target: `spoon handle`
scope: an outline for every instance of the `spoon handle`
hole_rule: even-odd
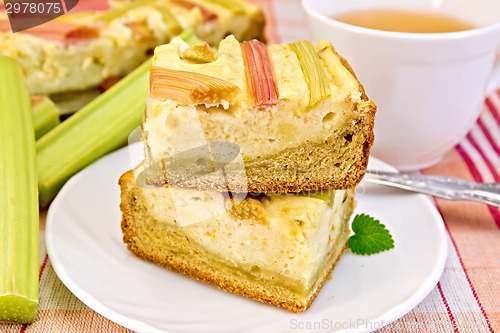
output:
[[[472,182],[457,178],[452,177],[401,173],[367,170],[364,180],[370,182],[380,184],[387,185],[451,200],[469,200],[481,202],[493,206],[500,207],[500,183],[482,183]]]

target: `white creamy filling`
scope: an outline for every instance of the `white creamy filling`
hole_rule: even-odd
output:
[[[195,107],[179,107],[174,109],[169,113],[164,113],[144,123],[144,129],[147,134],[147,143],[151,150],[153,159],[156,160],[195,148],[207,145],[207,141]]]
[[[182,228],[182,232],[186,234],[190,241],[198,244],[214,255],[226,259],[234,265],[248,267],[255,266],[265,270],[280,272],[284,276],[301,281],[305,285],[311,287],[318,270],[340,233],[344,209],[342,200],[346,191],[333,191],[327,204],[324,200],[298,195],[271,195],[267,198],[261,199],[261,204],[253,211],[269,218],[267,222],[253,219],[244,220],[236,219],[230,214],[224,213],[206,220],[202,223],[193,224]],[[152,216],[160,223],[180,225],[174,218],[176,206],[168,190],[143,190],[146,207]],[[197,197],[196,211],[214,211],[214,197],[194,191],[185,191],[185,197]]]
[[[182,106],[172,109],[171,104],[163,103],[149,103],[148,112],[149,116],[146,120],[144,127],[148,136],[147,143],[155,158],[168,156],[172,150],[170,147],[200,144],[202,135],[205,141],[214,142],[230,142],[238,144],[244,157],[252,159],[274,155],[288,148],[293,148],[305,143],[322,143],[330,137],[336,129],[351,125],[354,112],[350,103],[343,102],[333,106],[330,100],[325,100],[315,108],[306,112],[294,110],[294,105],[285,103],[278,108],[272,107],[266,110],[249,110],[233,106],[228,110],[213,108]],[[174,118],[179,120],[177,127],[169,126],[169,119]]]

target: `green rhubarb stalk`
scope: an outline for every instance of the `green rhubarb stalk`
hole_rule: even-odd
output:
[[[318,103],[330,96],[331,92],[330,85],[322,63],[313,46],[309,41],[301,41],[289,44],[290,49],[296,54],[310,92],[309,108],[316,107]]]
[[[40,206],[45,206],[51,201],[66,181],[77,172],[101,157],[126,143],[129,135],[136,127],[140,126],[148,92],[148,86],[147,81],[151,60],[149,59],[135,70],[80,110],[75,113],[36,142]]]
[[[33,120],[33,125],[35,132],[35,136],[37,140],[61,122],[59,119],[60,114],[56,106],[49,97],[45,96],[37,96],[31,99]]]
[[[22,323],[32,323],[36,316],[38,302],[39,246],[39,216],[37,182],[36,178],[35,141],[29,94],[24,79],[21,68],[14,60],[0,55],[0,71],[2,75],[0,82],[0,322],[4,321]]]

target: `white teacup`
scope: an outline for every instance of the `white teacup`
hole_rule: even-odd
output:
[[[375,141],[372,154],[402,170],[415,170],[435,164],[471,129],[478,117],[489,85],[493,87],[492,79],[495,60],[500,44],[500,0],[301,0],[314,41],[324,39],[332,42],[337,51],[349,61],[369,96],[378,106],[375,124]],[[339,22],[329,18],[344,12],[371,8],[385,8],[410,9],[443,13],[471,23],[478,28],[450,33],[406,33],[385,31],[363,28]],[[495,76],[496,84],[500,84],[498,67]]]

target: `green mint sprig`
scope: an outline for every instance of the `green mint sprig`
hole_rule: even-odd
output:
[[[348,246],[353,253],[361,255],[370,255],[385,251],[394,248],[394,241],[390,233],[386,228],[385,225],[380,223],[380,221],[366,214],[357,214],[352,223],[352,229],[354,233],[348,240]]]

